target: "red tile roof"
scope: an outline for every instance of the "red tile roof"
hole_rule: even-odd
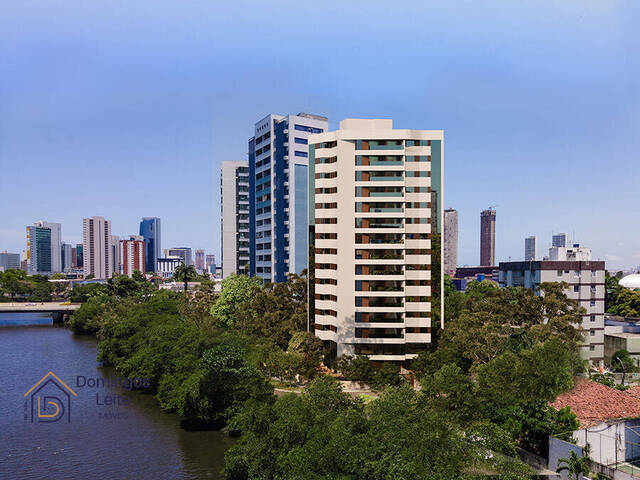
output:
[[[560,395],[550,404],[557,409],[569,406],[580,422],[581,427],[585,428],[609,420],[631,418],[640,418],[640,387],[633,388],[628,391],[620,391],[583,378],[577,378],[573,389]]]

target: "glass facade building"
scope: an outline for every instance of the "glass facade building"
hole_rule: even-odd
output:
[[[326,132],[328,128],[328,118],[305,113],[287,116],[270,114],[255,124],[254,135],[248,142],[249,194],[249,275],[262,277],[265,282],[284,282],[289,273],[300,273],[307,268],[308,262],[307,214],[308,210],[308,163],[309,159],[308,140],[309,135]]]
[[[160,218],[154,217],[144,217],[140,223],[140,229],[139,234],[144,238],[145,246],[145,272],[157,272],[157,259],[161,257],[161,222]]]

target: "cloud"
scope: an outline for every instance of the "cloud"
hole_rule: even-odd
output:
[[[609,261],[619,261],[620,259],[620,257],[612,254],[605,254],[605,259]]]
[[[637,254],[633,254],[632,257],[634,259],[640,259],[640,253],[635,253]]]

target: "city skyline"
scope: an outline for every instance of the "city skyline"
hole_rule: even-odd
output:
[[[639,166],[634,156],[640,145],[632,125],[638,119],[639,101],[634,89],[640,73],[640,60],[630,54],[639,47],[631,14],[638,6],[583,4],[579,17],[570,5],[535,4],[511,14],[502,2],[490,2],[480,10],[438,5],[415,5],[411,16],[380,3],[341,5],[338,19],[331,4],[277,13],[297,34],[308,28],[307,15],[324,29],[322,47],[304,44],[273,45],[275,57],[254,58],[255,38],[275,38],[267,20],[276,20],[275,12],[260,3],[244,11],[225,5],[176,8],[146,4],[122,7],[93,5],[90,9],[72,1],[63,7],[42,5],[36,11],[20,4],[7,5],[7,15],[1,21],[0,55],[3,59],[0,162],[5,170],[0,185],[7,201],[0,223],[0,249],[19,254],[25,247],[24,226],[42,217],[62,225],[62,240],[72,244],[81,243],[83,217],[100,215],[113,220],[113,232],[123,236],[134,233],[142,216],[153,215],[163,218],[163,245],[187,245],[220,255],[220,222],[201,222],[219,213],[219,173],[221,160],[246,160],[246,142],[255,120],[271,112],[311,111],[327,116],[332,131],[343,118],[393,118],[397,128],[440,128],[448,133],[445,155],[447,192],[443,206],[459,210],[459,265],[477,265],[479,246],[479,212],[488,205],[497,205],[496,262],[522,257],[522,238],[534,231],[540,240],[539,250],[544,251],[553,232],[570,232],[571,240],[592,247],[594,259],[606,259],[608,269],[632,268],[640,263],[640,227],[627,219],[637,217],[638,202],[619,200],[637,193]],[[366,23],[384,16],[391,20],[385,46],[368,42],[374,27],[351,31],[351,22]],[[389,65],[405,71],[392,90],[366,66],[377,66],[381,52]],[[333,51],[345,42],[360,46],[345,56],[318,56],[322,49]],[[134,209],[128,201],[133,183],[144,185],[145,195],[136,196]],[[139,41],[123,46],[119,39],[135,33]],[[162,35],[165,16],[175,20],[166,36]],[[428,28],[404,28],[425,26],[421,19],[435,17],[439,20]],[[127,182],[118,182],[117,170],[127,168]],[[97,185],[89,179],[110,177],[114,180]],[[35,183],[51,187],[34,191]],[[269,80],[256,84],[256,74]],[[424,50],[420,46],[430,44],[439,48]],[[314,75],[320,66],[327,75]],[[470,51],[467,38],[475,38]]]

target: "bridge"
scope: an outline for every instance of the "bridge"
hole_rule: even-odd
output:
[[[54,322],[62,322],[65,316],[70,314],[80,308],[81,304],[73,304],[65,302],[12,302],[8,303],[0,303],[0,313],[50,313]]]

